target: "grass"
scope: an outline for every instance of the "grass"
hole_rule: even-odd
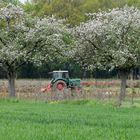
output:
[[[52,102],[50,103],[30,101],[26,101],[13,99],[0,100],[0,139],[3,140],[140,140],[140,106],[138,107],[124,106],[120,108],[117,108],[110,104],[104,103],[97,101],[86,100],[74,101]],[[140,104],[140,102],[138,101],[135,103]]]

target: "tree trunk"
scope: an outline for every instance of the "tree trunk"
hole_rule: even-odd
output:
[[[10,97],[14,97],[16,95],[15,88],[15,73],[9,73],[8,76],[8,89],[9,95]]]
[[[120,88],[119,100],[119,104],[120,106],[122,102],[125,98],[126,90],[126,85],[127,77],[129,73],[127,70],[120,70],[119,72],[121,81]]]

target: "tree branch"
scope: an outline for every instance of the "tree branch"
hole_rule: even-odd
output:
[[[4,46],[8,46],[7,45],[0,36],[0,40]]]
[[[15,70],[17,70],[22,66],[27,63],[25,61],[21,63],[15,67]]]

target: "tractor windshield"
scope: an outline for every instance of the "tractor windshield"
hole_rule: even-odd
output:
[[[54,79],[59,78],[69,78],[68,72],[53,72],[53,77]]]
[[[68,72],[66,72],[62,74],[62,77],[65,78],[69,78]]]

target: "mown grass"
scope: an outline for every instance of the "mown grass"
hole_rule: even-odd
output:
[[[0,139],[3,140],[140,140],[140,107],[133,107],[129,106],[125,107],[125,106],[118,108],[109,103],[102,103],[98,101],[90,101],[86,100],[76,101],[50,102],[52,103],[39,102],[31,101],[21,101],[15,100],[0,100]],[[140,104],[138,100],[136,104]]]

